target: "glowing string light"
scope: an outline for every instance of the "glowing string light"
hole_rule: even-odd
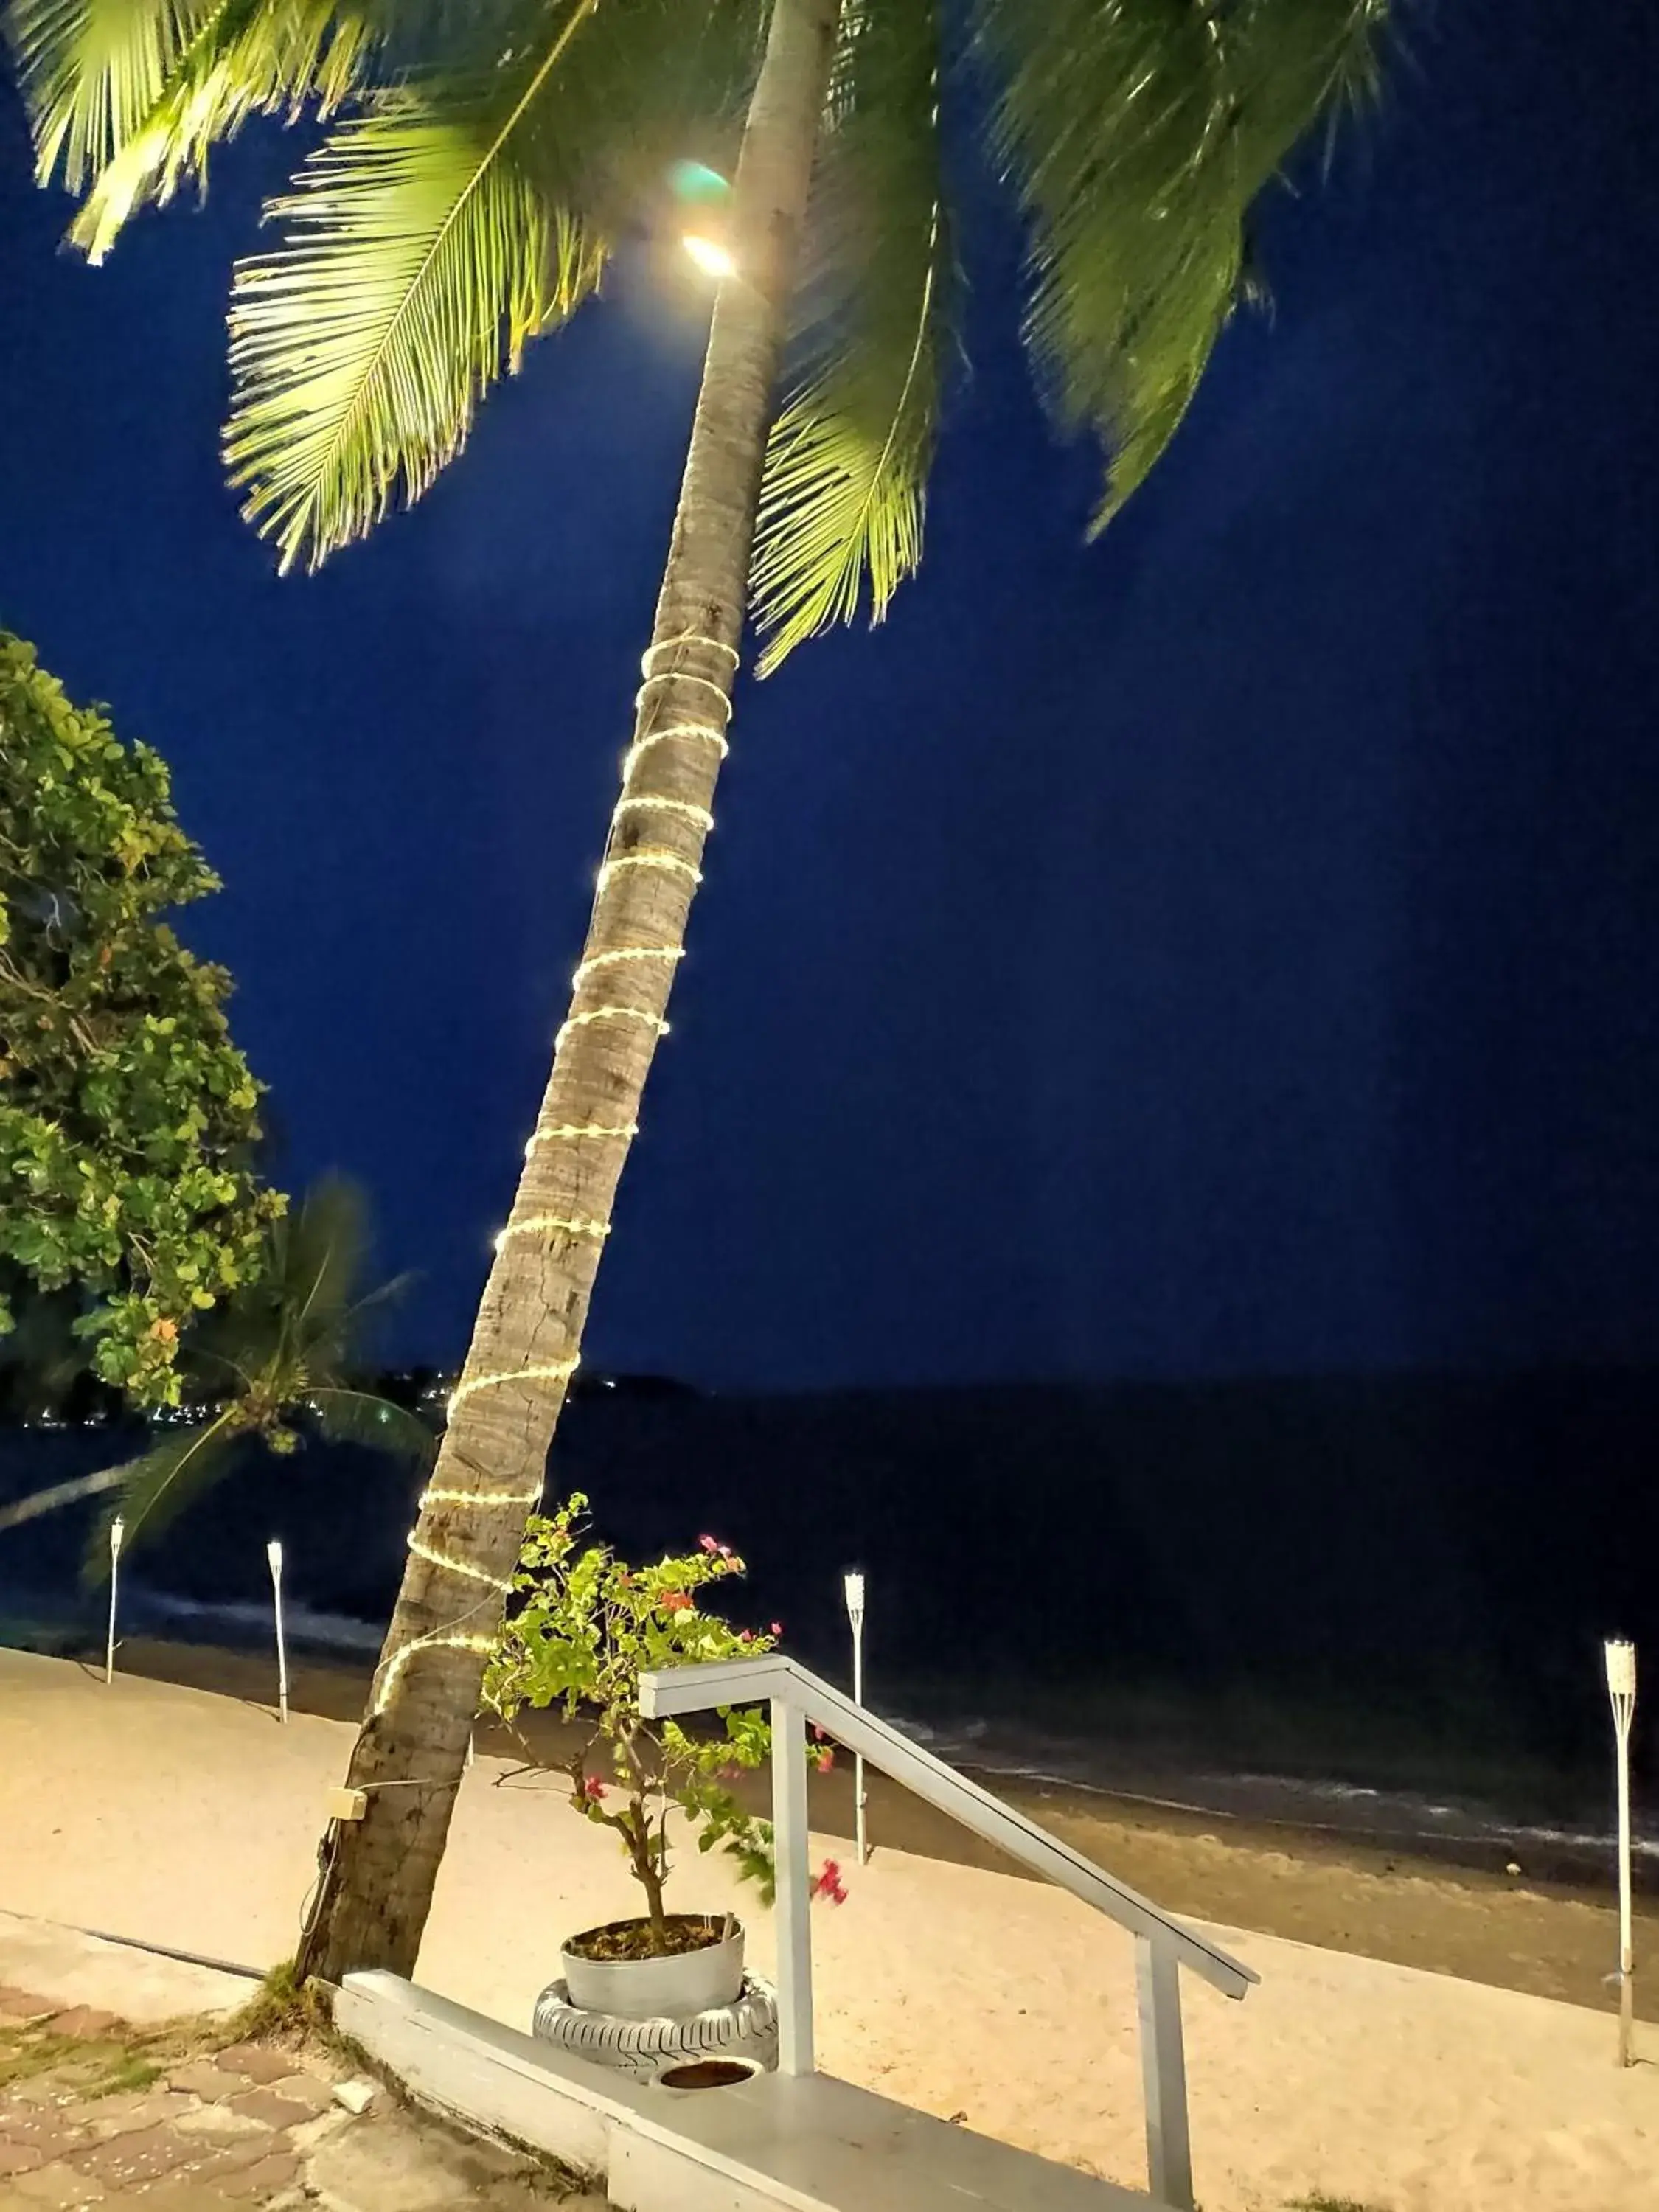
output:
[[[624,759],[625,781],[639,756],[654,745],[672,739],[682,738],[701,739],[714,745],[722,760],[729,755],[730,745],[723,732],[707,725],[686,723],[674,723],[662,726],[635,738]]]
[[[682,633],[653,643],[647,649],[641,659],[641,673],[648,676],[651,672],[650,663],[655,655],[683,645],[699,645],[726,654],[734,671],[741,665],[741,654],[736,648],[722,641],[698,633]]]
[[[539,1503],[542,1496],[542,1486],[529,1492],[483,1492],[458,1487],[431,1486],[422,1492],[417,1501],[417,1511],[423,1511],[430,1504],[452,1504],[475,1505],[482,1507],[508,1506],[530,1506]]]
[[[670,1025],[647,1009],[608,1004],[572,1015],[562,1026],[556,1037],[556,1053],[562,1046],[570,1030],[605,1020],[620,1019],[637,1021],[654,1029],[659,1037],[670,1034]]]
[[[378,1717],[390,1703],[397,1681],[406,1667],[421,1650],[445,1649],[470,1651],[488,1657],[495,1650],[496,1639],[494,1636],[440,1632],[416,1638],[402,1646],[384,1662],[371,1709],[371,1717]]]
[[[653,869],[684,877],[695,885],[700,884],[702,879],[701,872],[695,865],[666,848],[642,848],[635,851],[606,860],[599,871],[598,889],[603,892],[612,876],[623,870],[632,868]]]
[[[627,964],[642,961],[663,959],[677,962],[684,957],[683,948],[671,945],[623,948],[603,952],[584,958],[573,975],[573,988],[580,988],[585,979],[593,973],[611,966]]]
[[[510,1237],[552,1231],[600,1242],[611,1233],[609,1224],[592,1218],[581,1216],[538,1215],[507,1224],[495,1238],[495,1249],[499,1253]]]
[[[636,712],[643,706],[647,694],[653,685],[665,683],[678,683],[696,685],[711,693],[724,708],[727,725],[734,709],[726,686],[719,682],[681,668],[648,672],[635,694],[634,703]]]
[[[582,1140],[631,1139],[639,1134],[639,1124],[631,1122],[624,1125],[588,1124],[564,1124],[532,1133],[525,1146],[525,1158],[529,1158],[538,1146],[550,1143]]]
[[[712,831],[714,825],[713,815],[707,809],[695,804],[665,795],[643,794],[624,798],[618,802],[615,811],[617,815],[648,809],[654,809],[672,813],[691,823],[706,834]]]
[[[411,1530],[406,1540],[409,1552],[430,1564],[459,1577],[482,1583],[505,1593],[510,1592],[514,1586],[511,1580],[500,1577],[471,1562],[441,1552],[428,1544]]]
[[[580,1363],[574,1358],[565,1361],[462,1378],[448,1398],[446,1413],[451,1417],[466,1398],[482,1390],[521,1382],[546,1381],[569,1381]]]

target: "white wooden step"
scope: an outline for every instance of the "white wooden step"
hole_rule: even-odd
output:
[[[601,2178],[617,2212],[1160,2212],[1151,2198],[929,2117],[828,2075],[763,2075],[720,2091],[676,2092],[638,2082],[590,2064],[389,1974],[349,1975],[337,2001],[337,2025],[405,2084],[413,2097],[468,2125],[529,2144]]]

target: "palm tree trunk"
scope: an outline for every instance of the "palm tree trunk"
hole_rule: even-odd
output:
[[[129,1471],[125,1464],[70,1480],[31,1494],[0,1510],[0,1532],[3,1532],[55,1510],[119,1486]]]
[[[299,1972],[335,1982],[352,1968],[413,1972],[461,1775],[483,1671],[529,1514],[539,1500],[549,1446],[578,1352],[597,1267],[682,947],[731,714],[758,494],[783,332],[842,0],[775,0],[766,49],[748,118],[733,195],[733,275],[718,294],[672,538],[583,957],[513,1207],[492,1267],[437,1462],[410,1539],[410,1556],[348,1779],[367,1796],[362,1820],[334,1824],[324,1841],[319,1891],[298,1956]]]

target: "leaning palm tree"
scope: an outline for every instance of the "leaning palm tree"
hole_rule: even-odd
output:
[[[258,1280],[226,1300],[190,1333],[179,1361],[198,1417],[162,1436],[132,1461],[52,1486],[0,1510],[0,1533],[94,1496],[107,1500],[86,1546],[85,1574],[94,1583],[109,1572],[109,1522],[119,1514],[128,1550],[151,1540],[247,1456],[250,1448],[287,1458],[313,1429],[327,1443],[363,1445],[423,1464],[430,1459],[434,1441],[426,1426],[401,1406],[352,1384],[349,1363],[366,1316],[399,1288],[395,1281],[365,1294],[360,1286],[365,1243],[362,1200],[352,1185],[331,1177],[313,1187],[300,1206],[270,1226],[268,1264]]]
[[[251,521],[275,539],[283,567],[316,563],[422,492],[464,445],[482,393],[592,293],[659,165],[681,155],[736,173],[720,236],[705,242],[722,267],[678,510],[585,946],[513,1206],[491,1269],[350,1771],[368,1814],[331,1832],[301,1964],[331,1978],[354,1966],[412,1968],[525,1517],[536,1504],[701,873],[751,593],[771,667],[805,637],[866,607],[875,620],[920,558],[926,488],[953,342],[951,196],[939,142],[942,99],[960,90],[1024,216],[1030,248],[1024,334],[1060,421],[1103,446],[1103,526],[1144,477],[1180,422],[1218,332],[1249,289],[1248,214],[1304,135],[1371,87],[1383,0],[968,0],[972,68],[944,68],[945,0],[11,0],[11,19],[43,173],[87,193],[75,234],[96,255],[142,200],[165,198],[249,112],[350,103],[272,214],[289,227],[281,246],[238,268],[230,313],[234,402],[225,453]]]

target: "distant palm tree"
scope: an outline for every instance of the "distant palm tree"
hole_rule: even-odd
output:
[[[486,1287],[351,1770],[368,1814],[336,1832],[301,1963],[332,1979],[354,1966],[412,1971],[500,1610],[583,1334],[592,1285],[701,873],[750,590],[770,640],[763,666],[866,601],[875,620],[920,558],[925,495],[953,337],[952,182],[964,165],[942,160],[943,0],[11,0],[10,18],[43,174],[88,191],[76,236],[98,255],[137,204],[166,198],[247,114],[358,99],[276,204],[286,242],[239,268],[230,313],[234,403],[225,451],[248,514],[292,562],[314,563],[423,491],[465,442],[482,392],[595,290],[616,240],[641,205],[640,179],[678,155],[736,167],[734,191],[703,252],[722,267],[684,476],[586,945],[511,1212]],[[1249,290],[1248,211],[1308,130],[1370,88],[1386,0],[968,0],[980,88],[966,103],[1021,211],[1030,246],[1025,334],[1062,422],[1098,434],[1108,453],[1102,526],[1141,481],[1178,426],[1219,331]],[[793,333],[795,362],[780,410],[779,362]]]
[[[84,1571],[89,1582],[106,1580],[109,1571],[108,1524],[119,1513],[128,1550],[151,1540],[233,1468],[251,1443],[282,1458],[295,1451],[310,1426],[329,1443],[360,1444],[424,1463],[435,1443],[424,1425],[399,1405],[349,1385],[348,1364],[363,1317],[398,1287],[394,1282],[362,1296],[358,1290],[364,1251],[362,1201],[352,1185],[332,1177],[313,1187],[299,1209],[272,1224],[269,1268],[262,1279],[204,1318],[185,1341],[179,1364],[204,1411],[133,1461],[53,1486],[0,1510],[0,1532],[93,1496],[109,1500],[88,1543]]]

